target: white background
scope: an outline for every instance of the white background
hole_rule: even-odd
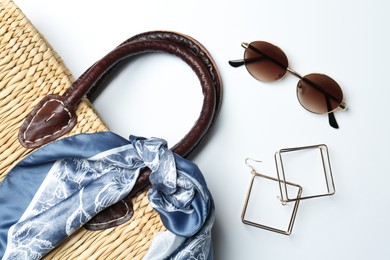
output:
[[[124,40],[138,33],[151,30],[172,30],[192,36],[199,41],[210,51],[220,71],[224,88],[222,109],[210,137],[192,158],[204,173],[216,203],[217,217],[214,229],[215,259],[390,259],[389,241],[390,223],[390,173],[388,168],[390,140],[389,136],[390,88],[389,76],[390,50],[390,2],[383,0],[334,0],[320,1],[298,0],[182,1],[176,0],[118,1],[84,1],[14,0],[59,54],[76,78],[92,64]],[[172,145],[183,136],[198,115],[202,99],[199,85],[193,72],[180,59],[162,54],[154,54],[132,62],[104,92],[95,103],[97,109],[113,131],[125,136],[131,134],[163,137]],[[292,235],[286,236],[244,225],[240,217],[250,178],[250,169],[243,163],[246,157],[262,160],[255,169],[275,177],[274,152],[282,148],[314,144],[323,143],[328,144],[336,188],[336,195],[301,202]],[[335,112],[340,129],[332,129],[327,122],[327,117],[311,114],[300,106],[295,95],[297,79],[290,75],[275,83],[265,84],[254,80],[244,68],[234,69],[228,65],[228,60],[242,58],[241,41],[263,40],[271,42],[282,48],[289,58],[290,66],[302,74],[320,72],[330,75],[341,85],[349,110]]]

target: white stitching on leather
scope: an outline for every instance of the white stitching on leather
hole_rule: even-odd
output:
[[[26,129],[23,133],[23,138],[26,143],[35,143],[42,140],[50,137],[62,131],[62,130],[70,125],[72,119],[72,115],[69,109],[66,108],[64,102],[60,100],[56,99],[52,98],[54,99],[50,99],[43,104],[41,108],[37,111],[32,119],[26,128]],[[31,126],[34,120],[40,112],[49,102],[53,102],[54,101],[60,103],[60,104],[68,114],[69,118],[70,118],[68,122],[65,126],[51,134],[45,136],[37,139],[33,141],[27,140],[26,134],[29,129]],[[45,121],[46,122],[50,120],[53,116],[53,114],[50,118]]]

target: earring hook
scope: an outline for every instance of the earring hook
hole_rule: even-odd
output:
[[[249,160],[255,162],[260,163],[263,161],[253,159],[251,158],[247,158],[245,159],[245,163],[250,169],[251,167],[251,170],[252,174],[256,173],[256,171],[254,167],[250,164],[248,162]]]

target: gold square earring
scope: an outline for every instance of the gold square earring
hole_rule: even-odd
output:
[[[248,161],[259,163],[259,161],[248,158],[245,161],[246,165],[251,168],[251,178],[249,187],[244,204],[241,216],[242,222],[245,224],[290,236],[295,221],[300,200],[329,196],[335,194],[335,187],[330,162],[328,149],[325,144],[321,144],[317,145],[281,149],[275,153],[274,157],[276,166],[277,178],[272,177],[258,172],[255,169]],[[263,183],[267,181],[278,183],[278,189],[277,193],[280,193],[277,201],[281,207],[289,205],[290,208],[288,225],[284,228],[259,221],[250,220],[248,213],[248,205],[250,204],[251,196],[254,190],[254,184],[256,179]],[[320,155],[321,167],[319,179],[324,180],[325,184],[321,183],[322,188],[327,191],[323,193],[319,192],[312,193],[314,194],[303,195],[303,188],[298,184],[287,180],[286,175],[286,164],[284,156],[290,153],[308,151],[312,151],[318,150]]]

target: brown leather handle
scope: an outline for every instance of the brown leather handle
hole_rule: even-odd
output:
[[[19,134],[19,140],[22,145],[28,148],[35,148],[57,139],[71,130],[77,122],[75,111],[76,107],[83,97],[89,93],[94,93],[100,86],[103,80],[121,61],[140,54],[150,52],[165,52],[178,56],[192,68],[198,77],[202,87],[203,93],[203,105],[198,119],[187,135],[177,144],[172,149],[177,153],[183,156],[188,155],[203,138],[214,121],[221,105],[222,87],[218,71],[211,57],[204,47],[193,39],[187,36],[172,32],[154,31],[137,35],[124,42],[92,66],[78,79],[73,84],[63,95],[50,95],[45,97],[34,109],[21,126]]]
[[[85,95],[90,96],[97,91],[106,77],[124,60],[146,52],[165,52],[178,56],[192,68],[198,77],[203,91],[203,105],[199,117],[192,128],[179,143],[171,149],[178,154],[185,157],[196,147],[205,136],[215,120],[221,105],[222,93],[222,88],[220,76],[213,60],[205,48],[192,38],[178,33],[163,31],[153,31],[136,35],[123,43],[93,65],[81,76],[71,86],[63,95],[49,95],[41,100],[21,126],[19,133],[19,140],[24,147],[35,148],[55,140],[70,131],[77,122],[75,111],[78,104]],[[122,200],[101,212],[84,226],[88,229],[97,230],[112,227],[126,222],[133,214],[131,202],[132,196],[147,187],[150,172],[147,168],[139,177],[132,193]]]

